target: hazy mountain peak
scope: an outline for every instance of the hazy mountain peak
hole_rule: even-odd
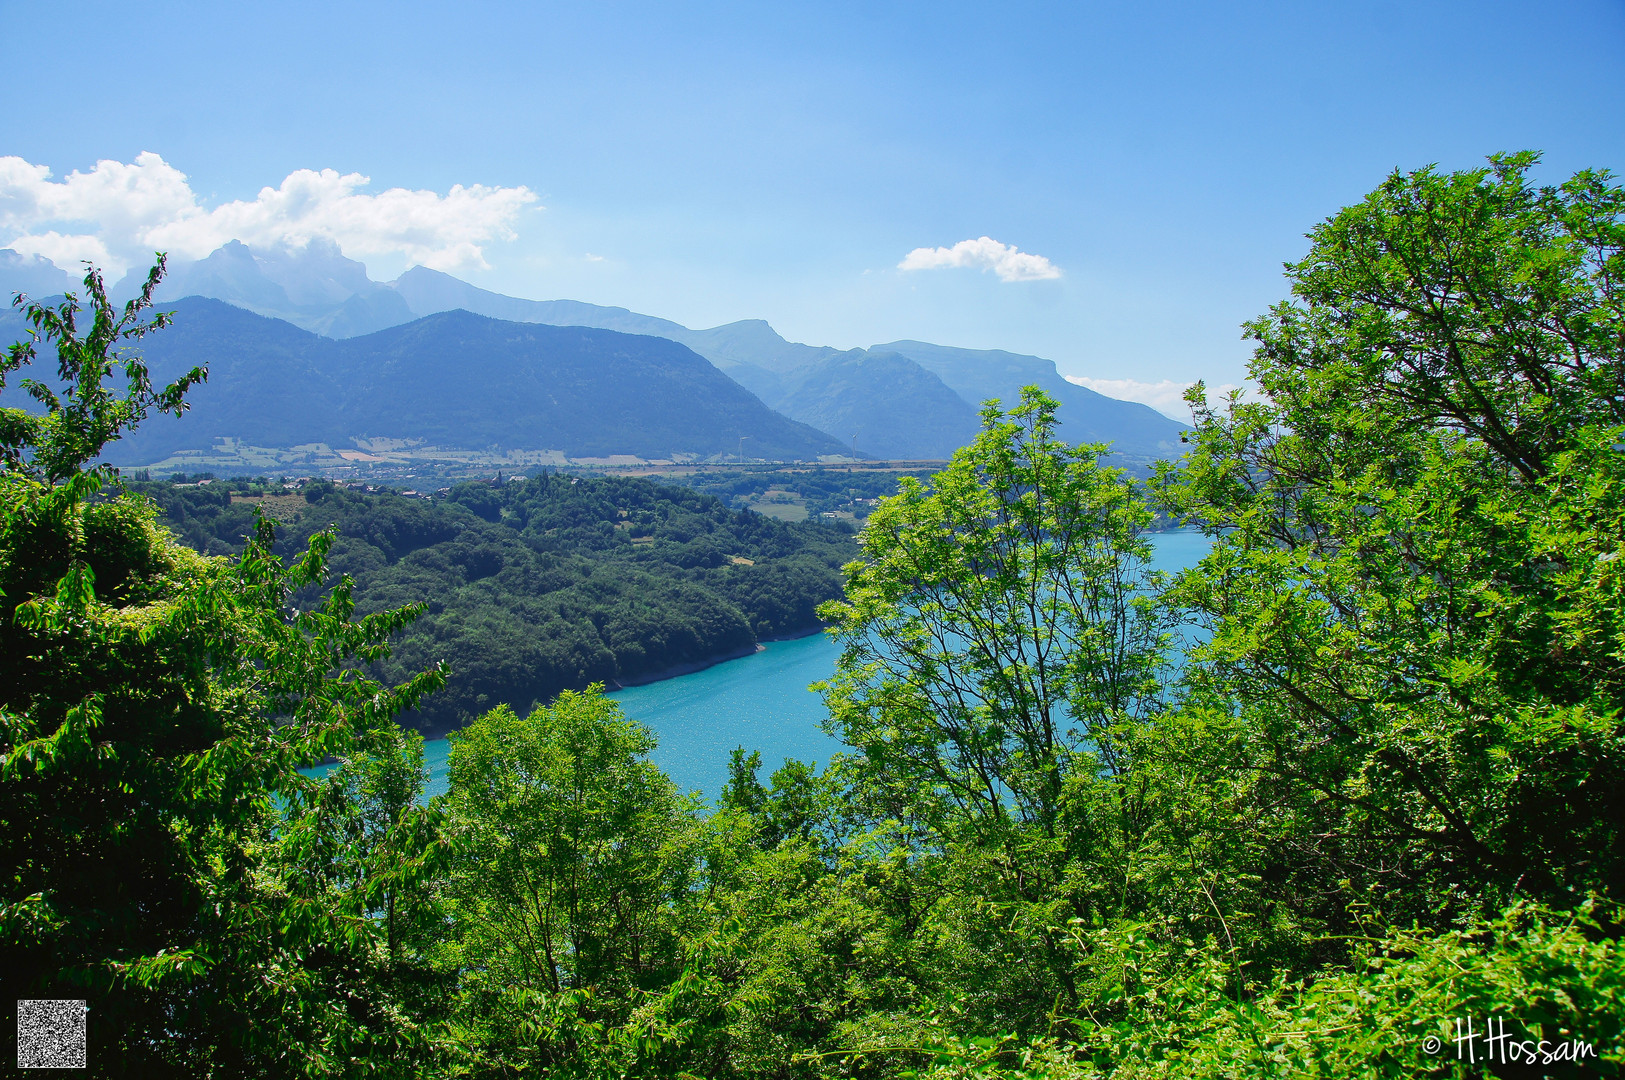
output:
[[[364,263],[345,257],[335,241],[317,236],[300,249],[254,249],[253,255],[265,276],[283,287],[295,304],[309,306],[344,302],[354,295],[372,292],[384,287],[370,279]]]
[[[997,399],[1006,410],[1016,404],[1022,387],[1034,384],[1062,405],[1058,415],[1060,437],[1072,443],[1109,443],[1119,452],[1150,457],[1177,456],[1182,425],[1144,404],[1107,397],[1062,378],[1052,360],[1000,350],[971,350],[904,339],[872,347],[870,352],[889,352],[904,356],[931,372],[973,406]]]
[[[406,270],[393,281],[386,283],[391,287],[399,288],[403,282],[412,282],[425,281],[429,282],[452,281],[462,284],[466,284],[446,273],[419,264],[415,264]]]
[[[675,338],[687,329],[677,323],[632,312],[625,308],[603,306],[568,300],[539,301],[516,298],[485,290],[444,273],[415,265],[388,286],[402,297],[413,313],[419,316],[457,308],[508,321],[592,327],[630,333]]]
[[[772,327],[765,319],[745,319],[736,321],[713,328],[717,330],[732,329],[742,334],[758,333],[766,335],[778,341],[786,341]]]
[[[295,307],[285,289],[266,275],[260,262],[246,244],[232,240],[203,259],[194,261],[172,261],[157,296],[166,301],[192,295],[204,296],[225,301],[265,315],[283,317]],[[132,269],[116,291],[133,295],[145,278],[145,269]]]
[[[8,248],[0,249],[0,299],[9,304],[15,294],[24,293],[32,297],[43,297],[63,293],[78,284],[71,274],[59,268],[52,262],[38,255],[25,255]]]

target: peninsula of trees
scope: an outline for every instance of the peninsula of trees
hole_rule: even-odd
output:
[[[254,534],[256,515],[268,510],[283,516],[275,551],[290,558],[323,529],[337,532],[328,558],[332,573],[351,576],[358,613],[370,613],[423,600],[427,610],[396,639],[390,656],[377,662],[373,674],[390,683],[442,661],[449,669],[447,686],[402,719],[428,736],[440,735],[500,702],[523,709],[593,683],[630,683],[748,653],[762,640],[818,631],[817,606],[840,595],[840,567],[859,553],[850,529],[823,518],[791,523],[728,507],[715,496],[635,478],[592,478],[546,473],[532,478],[458,484],[428,500],[361,492],[318,480],[287,496],[279,485],[132,483],[129,489],[154,499],[165,523],[196,551],[235,555]]]

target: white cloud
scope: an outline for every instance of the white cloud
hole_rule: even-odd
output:
[[[1022,252],[984,235],[978,239],[961,241],[950,247],[916,248],[897,265],[900,270],[919,270],[953,268],[974,268],[994,271],[1002,281],[1011,282],[1060,278],[1061,270],[1044,257]]]
[[[444,196],[433,191],[394,188],[371,195],[362,191],[370,181],[364,174],[302,169],[289,174],[278,187],[263,187],[255,198],[204,208],[182,172],[148,151],[129,164],[102,159],[87,173],[76,171],[55,182],[49,169],[15,157],[0,157],[0,245],[42,255],[72,271],[80,258],[93,259],[113,277],[134,265],[144,265],[156,249],[184,258],[201,258],[232,238],[260,247],[302,248],[315,238],[332,240],[350,257],[395,256],[441,270],[485,267],[484,248],[492,242],[514,239],[513,219],[537,197],[526,187],[453,186]]]
[[[116,266],[121,273],[125,264],[113,256],[99,237],[92,235],[64,235],[53,230],[42,234],[20,236],[8,246],[24,255],[39,255],[78,278],[84,260],[104,269]]]
[[[1176,420],[1188,423],[1191,419],[1190,410],[1183,400],[1183,393],[1193,384],[1164,380],[1156,382],[1146,382],[1129,379],[1099,379],[1070,375],[1064,377],[1070,382],[1087,388],[1108,397],[1143,403]],[[1208,401],[1215,404],[1238,385],[1227,383],[1207,386]]]

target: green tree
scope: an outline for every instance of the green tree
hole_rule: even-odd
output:
[[[1442,926],[1496,911],[1519,895],[1563,905],[1585,889],[1623,889],[1625,625],[1621,618],[1622,494],[1625,489],[1625,193],[1604,173],[1582,172],[1556,187],[1530,184],[1535,155],[1518,153],[1466,172],[1393,174],[1376,192],[1313,229],[1311,252],[1287,269],[1294,297],[1246,327],[1258,344],[1251,371],[1264,396],[1216,407],[1195,389],[1196,444],[1183,472],[1167,471],[1162,488],[1169,511],[1201,522],[1217,540],[1213,553],[1178,589],[1213,631],[1191,668],[1187,737],[1167,746],[1189,769],[1248,788],[1242,834],[1256,838],[1255,866],[1281,910],[1308,912],[1321,933],[1356,930],[1356,902],[1392,919]]]
[[[446,1065],[448,1021],[457,972],[441,961],[446,914],[439,892],[450,856],[438,809],[420,804],[426,778],[421,737],[390,724],[373,732],[320,781],[308,781],[288,797],[273,838],[262,846],[261,870],[294,902],[290,908],[319,930],[291,936],[313,954],[291,980],[298,993],[279,987],[249,996],[259,1023],[268,1029],[266,1042],[284,1052],[316,1053],[304,1070],[320,1075],[417,1076]]]
[[[739,812],[749,816],[762,846],[771,849],[790,837],[810,842],[816,838],[827,843],[834,839],[834,817],[839,809],[839,800],[831,776],[818,774],[813,764],[786,758],[782,766],[771,774],[767,787],[756,777],[761,766],[760,753],[755,751],[746,756],[742,747],[732,751],[729,765],[730,777],[718,800],[719,810]]]
[[[675,975],[677,930],[672,907],[688,891],[697,852],[690,804],[646,757],[656,743],[647,729],[623,716],[596,684],[584,692],[568,691],[523,719],[501,705],[453,735],[445,810],[458,853],[449,885],[454,946],[464,977],[466,1039],[485,1068],[581,1067],[610,1050],[615,1026],[625,1020],[634,991],[660,985]]]
[[[1071,447],[1054,439],[1056,402],[1030,388],[1008,417],[989,407],[981,435],[926,486],[909,479],[874,511],[862,536],[863,559],[846,567],[846,598],[821,608],[844,651],[826,693],[833,732],[858,750],[850,774],[884,816],[907,821],[929,850],[953,853],[964,875],[956,891],[1016,907],[997,921],[1025,926],[1038,946],[1038,957],[1073,1005],[1078,992],[1052,929],[1070,918],[1105,919],[1117,904],[1103,880],[1078,872],[1142,826],[1130,791],[1114,784],[1132,765],[1127,731],[1156,712],[1171,622],[1156,600],[1162,577],[1151,569],[1147,529],[1153,517],[1131,479],[1100,462],[1103,446]],[[1025,970],[1025,962],[988,952],[988,970]]]
[[[67,486],[72,494],[92,490],[113,473],[105,466],[85,470],[106,444],[141,422],[153,409],[178,416],[186,410],[185,393],[208,376],[205,368],[195,368],[161,390],[155,390],[139,355],[124,351],[123,343],[141,338],[170,324],[167,313],[143,319],[165,269],[165,259],[160,253],[139,294],[119,312],[108,299],[100,271],[91,267],[84,280],[92,326],[80,337],[78,298],[71,292],[57,308],[33,303],[20,294],[15,300],[30,328],[30,339],[12,344],[0,366],[0,391],[4,391],[7,377],[35,362],[41,337],[56,348],[59,389],[25,376],[18,385],[36,404],[36,411],[10,406],[0,408],[0,461],[9,475],[25,476],[59,486],[79,476],[84,478]],[[116,367],[122,369],[126,387],[122,396],[106,384]]]
[[[91,1061],[99,1074],[173,1072],[189,1075],[301,1074],[336,1069],[380,1027],[333,1003],[313,971],[333,955],[362,956],[378,930],[279,881],[267,854],[279,824],[278,800],[293,799],[309,785],[296,770],[387,730],[392,716],[444,680],[438,671],[386,689],[343,665],[383,657],[388,636],[412,618],[412,608],[354,621],[347,581],[311,609],[292,615],[289,597],[324,580],[328,534],[289,567],[272,554],[272,532],[265,522],[236,561],[205,559],[179,546],[155,524],[152,506],[132,497],[95,498],[114,470],[94,462],[106,444],[155,408],[178,413],[199,371],[155,392],[139,357],[113,351],[163,323],[139,321],[162,271],[161,258],[139,299],[116,314],[94,269],[85,277],[93,328],[80,338],[75,296],[54,311],[23,302],[29,324],[57,350],[63,394],[27,378],[20,384],[44,413],[0,409],[0,818],[0,972],[6,998],[67,997],[90,1000]],[[4,371],[12,375],[34,359],[37,339],[9,349]],[[122,397],[105,384],[117,363],[127,384]]]

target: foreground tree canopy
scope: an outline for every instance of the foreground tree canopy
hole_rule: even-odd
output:
[[[94,498],[114,474],[104,466],[84,468],[111,438],[156,407],[180,412],[186,388],[204,372],[154,392],[138,357],[114,357],[118,344],[163,325],[140,320],[163,267],[159,263],[140,298],[115,313],[95,272],[85,278],[93,329],[79,337],[75,297],[53,310],[30,307],[30,321],[58,351],[61,393],[33,379],[21,383],[45,414],[6,409],[0,529],[0,711],[5,749],[0,771],[0,845],[6,870],[0,904],[0,970],[7,998],[86,998],[94,1002],[91,1053],[103,1071],[274,1072],[279,1062],[332,1060],[333,1045],[298,1046],[297,1035],[330,1025],[336,968],[369,969],[371,926],[277,872],[295,835],[277,835],[284,809],[307,801],[313,786],[296,768],[393,736],[392,716],[444,681],[432,671],[392,689],[334,670],[347,659],[372,660],[387,653],[384,642],[416,613],[410,608],[353,621],[347,583],[335,588],[319,607],[294,615],[285,606],[291,593],[321,581],[329,536],[320,536],[291,567],[272,555],[268,528],[232,564],[199,558],[155,526],[153,507],[139,500]],[[340,1023],[329,1038],[368,1046],[371,1024]],[[33,359],[33,343],[12,347],[4,369],[9,376]],[[127,393],[119,397],[104,385],[116,359],[122,361]],[[261,1014],[279,1016],[283,1026],[250,1023]],[[315,950],[330,960],[299,964]]]
[[[760,756],[740,748],[717,808],[683,797],[648,759],[655,740],[592,686],[527,711],[499,705],[452,735],[448,794],[425,805],[421,742],[390,719],[444,679],[425,651],[387,687],[363,678],[418,609],[378,610],[356,622],[346,578],[310,606],[333,536],[317,532],[290,564],[265,525],[238,556],[203,557],[177,545],[142,498],[105,491],[99,448],[151,408],[182,409],[185,385],[155,391],[126,356],[122,396],[105,389],[119,341],[143,327],[139,302],[118,321],[93,274],[86,282],[96,330],[80,339],[70,305],[32,318],[73,393],[24,383],[35,407],[0,411],[5,516],[0,542],[1,847],[0,964],[8,996],[89,999],[92,1071],[104,1075],[289,1076],[831,1077],[1454,1076],[1501,1074],[1604,1076],[1625,1066],[1625,957],[1619,945],[1625,873],[1625,603],[1625,193],[1604,173],[1537,188],[1530,154],[1464,173],[1405,173],[1314,229],[1307,257],[1287,268],[1293,297],[1250,325],[1259,398],[1210,402],[1197,386],[1189,454],[1145,484],[1102,464],[1102,448],[1057,443],[1054,402],[1033,390],[928,482],[909,482],[871,514],[839,599],[820,609],[844,651],[826,692],[830,729],[852,748],[822,771],[791,761],[762,778]],[[1154,569],[1145,531],[1158,511],[1207,531],[1214,547],[1198,567],[1169,578]],[[529,490],[488,520],[549,513],[543,492]],[[317,781],[296,770],[327,755],[341,763]],[[1491,1049],[1481,1030],[1493,1018],[1511,1034]],[[34,358],[26,345],[9,353],[8,377]],[[1470,1061],[1456,1022],[1479,1031]]]
[[[1619,604],[1625,365],[1620,285],[1625,279],[1621,191],[1586,173],[1553,190],[1530,188],[1531,155],[1496,159],[1489,172],[1399,177],[1314,231],[1312,253],[1290,269],[1296,297],[1247,327],[1260,344],[1252,371],[1268,398],[1218,412],[1196,393],[1197,446],[1180,474],[1167,473],[1166,498],[1223,539],[1201,572],[1184,582],[1177,598],[1201,614],[1214,634],[1192,671],[1190,712],[1232,727],[1228,767],[1269,779],[1316,848],[1284,845],[1275,868],[1282,881],[1302,877],[1295,909],[1342,880],[1371,895],[1396,918],[1430,918],[1527,896],[1560,903],[1600,888],[1617,897],[1625,886],[1625,762],[1618,713],[1625,696],[1625,629]]]

